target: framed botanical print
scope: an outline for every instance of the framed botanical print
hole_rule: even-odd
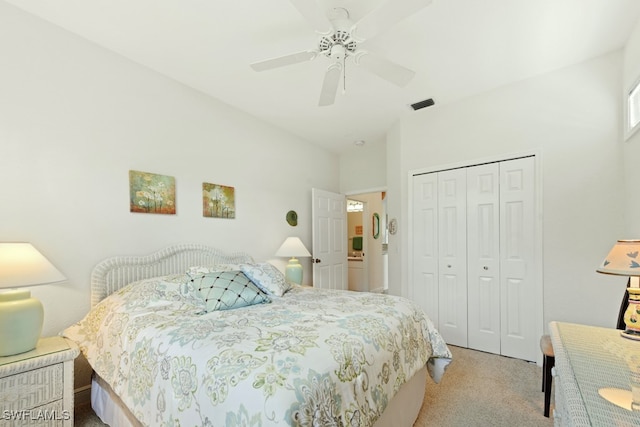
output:
[[[206,217],[222,218],[235,219],[235,191],[234,187],[227,186],[209,183],[202,183],[203,205],[203,216]]]
[[[176,214],[176,193],[175,178],[171,176],[161,175],[153,173],[130,170],[129,175],[130,207],[130,212],[160,214]]]

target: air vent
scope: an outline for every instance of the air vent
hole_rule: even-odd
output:
[[[434,100],[431,98],[412,104],[411,105],[414,111],[417,110],[427,107],[432,106],[435,104]]]

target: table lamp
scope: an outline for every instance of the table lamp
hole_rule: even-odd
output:
[[[298,237],[288,237],[280,247],[276,253],[276,256],[285,257],[291,257],[286,268],[285,277],[288,281],[300,285],[302,284],[303,270],[302,266],[296,257],[309,257],[311,255],[302,242]]]
[[[42,303],[37,299],[32,297],[29,290],[11,289],[0,293],[0,357],[8,356],[29,351],[35,348],[41,333],[44,315]],[[17,288],[59,282],[66,279],[38,250],[29,243],[0,243],[0,288]]]
[[[628,295],[627,306],[624,312],[624,321],[626,328],[621,334],[623,337],[640,341],[640,240],[618,240],[597,270],[601,273],[625,276],[629,276],[629,280],[627,289]]]

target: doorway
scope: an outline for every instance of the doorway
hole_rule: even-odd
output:
[[[312,248],[313,286],[322,289],[348,289],[348,256],[353,250],[348,238],[347,225],[347,198],[363,201],[362,222],[362,251],[367,275],[361,290],[371,292],[388,293],[388,264],[387,249],[388,237],[386,216],[386,191],[376,191],[347,195],[312,188]]]
[[[348,253],[347,257],[348,273],[348,290],[361,292],[369,290],[368,283],[368,258],[365,249],[368,245],[368,233],[365,232],[364,213],[366,202],[352,198],[347,198],[347,247]]]
[[[383,293],[387,293],[388,288],[387,224],[386,217],[386,191],[375,191],[364,193],[347,195],[347,234],[349,290]]]

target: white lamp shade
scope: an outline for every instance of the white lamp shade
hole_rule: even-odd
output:
[[[596,271],[601,273],[628,276],[640,276],[640,240],[618,240],[600,266]]]
[[[0,288],[14,288],[59,282],[66,279],[59,270],[55,267],[34,247],[29,243],[0,243]]]
[[[287,257],[310,257],[311,255],[302,242],[298,237],[288,237],[280,247],[276,253],[276,256]]]
[[[0,243],[0,288],[19,288],[26,286],[44,285],[50,283],[60,282],[67,279],[30,243],[19,243]]]

